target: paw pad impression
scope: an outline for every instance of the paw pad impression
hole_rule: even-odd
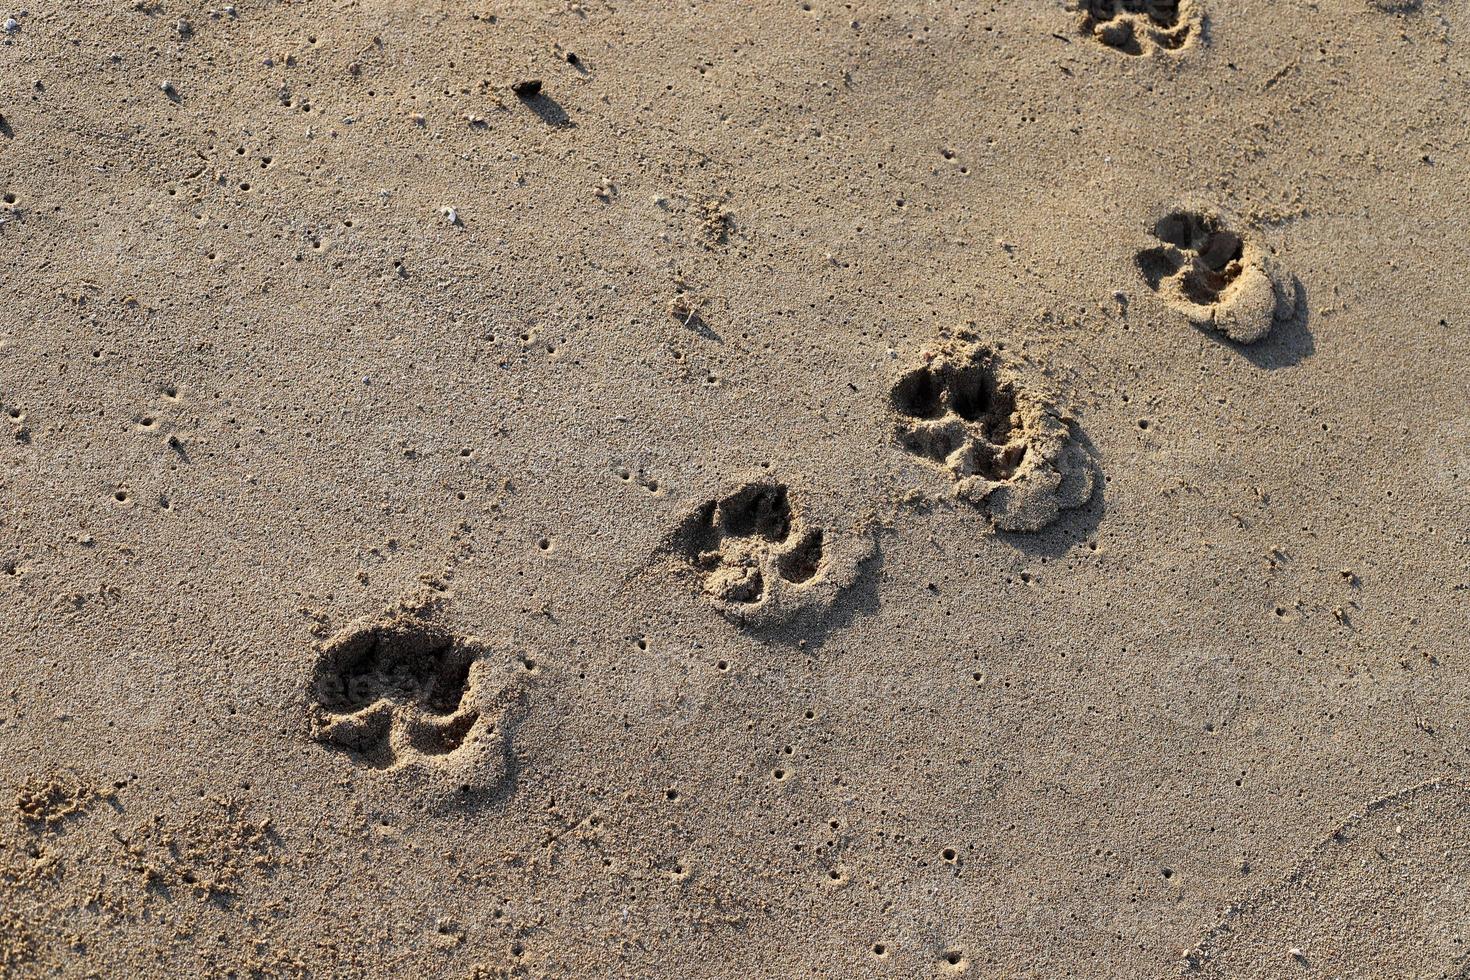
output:
[[[1016,531],[1036,530],[1052,522],[1062,510],[1078,507],[1092,498],[1096,470],[1090,458],[1072,439],[1070,425],[1024,376],[994,351],[966,336],[925,353],[922,364],[901,375],[890,394],[896,416],[895,439],[900,446],[952,475],[957,496],[988,511],[997,528]]]
[[[1253,343],[1265,338],[1277,320],[1289,320],[1296,312],[1294,290],[1263,249],[1227,228],[1217,214],[1178,210],[1156,221],[1152,234],[1161,244],[1138,252],[1135,262],[1148,285],[1174,309],[1198,326],[1214,328],[1238,343]]]

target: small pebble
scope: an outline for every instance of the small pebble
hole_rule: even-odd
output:
[[[178,91],[174,83],[170,80],[164,80],[160,82],[160,90],[168,96],[173,97],[177,96]]]
[[[445,218],[448,223],[453,226],[459,226],[460,220],[456,208],[447,206],[440,209],[440,212]]]
[[[511,86],[511,91],[517,96],[523,99],[533,98],[540,94],[542,87],[542,80],[538,78],[516,80]]]
[[[3,29],[6,34],[13,34],[19,31],[20,25],[16,18],[10,17],[5,20],[3,24]]]

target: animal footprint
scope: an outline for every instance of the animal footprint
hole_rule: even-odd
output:
[[[674,535],[674,548],[701,577],[704,594],[717,609],[734,621],[751,624],[779,621],[810,605],[815,598],[831,595],[850,575],[828,576],[832,568],[823,527],[806,525],[792,503],[789,487],[766,477],[744,483],[721,497],[705,502],[685,518]],[[844,571],[852,572],[853,562],[843,562]]]
[[[949,473],[956,482],[955,495],[987,510],[995,524],[1004,530],[1035,530],[1053,521],[1061,510],[1078,507],[1092,498],[1095,466],[1085,452],[1072,440],[1069,423],[998,354],[966,335],[924,355],[924,363],[906,372],[893,387],[890,400],[897,415],[894,438],[901,447]]]
[[[423,786],[436,798],[496,792],[507,778],[509,709],[521,693],[507,686],[492,695],[488,651],[477,641],[460,637],[416,619],[394,616],[347,631],[323,645],[310,685],[313,735],[319,741],[346,751],[370,770],[382,772],[398,781]]]
[[[1194,0],[1081,0],[1079,30],[1083,35],[1092,37],[1104,45],[1132,56],[1140,56],[1157,50],[1174,51],[1183,48],[1199,31],[1203,19]]]
[[[1222,220],[1214,214],[1178,210],[1158,220],[1152,233],[1162,244],[1138,252],[1135,262],[1148,285],[1194,324],[1218,330],[1239,343],[1253,343],[1267,336],[1276,321],[1290,319],[1296,312],[1295,292],[1262,249],[1226,228]]]

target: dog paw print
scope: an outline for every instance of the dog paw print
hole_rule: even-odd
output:
[[[896,417],[895,438],[899,446],[952,476],[957,496],[986,510],[997,527],[1006,530],[1036,530],[1052,522],[1062,510],[1078,507],[1092,498],[1096,470],[1089,456],[1072,437],[1071,426],[1025,378],[998,353],[966,336],[924,353],[921,364],[902,375],[890,391]]]
[[[313,736],[322,743],[343,750],[370,771],[381,773],[398,783],[413,784],[445,799],[497,792],[507,778],[508,726],[520,693],[510,685],[493,692],[488,650],[479,643],[415,619],[390,618],[344,632],[321,647],[310,687]]]
[[[823,527],[806,525],[794,507],[788,486],[770,479],[758,479],[742,485],[716,499],[705,502],[684,520],[676,535],[677,550],[700,575],[704,594],[717,609],[733,620],[750,623],[783,619],[807,604],[809,596],[821,593],[829,564]]]
[[[1140,56],[1156,51],[1175,51],[1181,49],[1200,31],[1202,16],[1194,0],[1081,0],[1079,29],[1082,34],[1093,38],[1103,45],[1131,56]]]
[[[1264,339],[1278,320],[1289,320],[1296,313],[1295,290],[1264,250],[1227,228],[1219,216],[1209,212],[1175,211],[1158,220],[1151,231],[1160,244],[1138,252],[1135,263],[1150,288],[1195,325],[1215,329],[1236,342],[1248,344]]]

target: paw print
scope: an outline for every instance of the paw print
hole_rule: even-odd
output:
[[[996,525],[1005,530],[1035,530],[1054,520],[1061,510],[1080,506],[1092,497],[1095,470],[1085,452],[1072,440],[1070,425],[995,352],[966,336],[925,354],[923,364],[902,375],[891,390],[891,402],[896,414],[895,439],[899,446],[950,474],[955,482],[955,495],[987,510]]]
[[[704,593],[718,610],[737,621],[780,618],[800,605],[801,594],[819,582],[828,564],[824,556],[824,533],[821,527],[805,527],[792,505],[787,486],[771,480],[759,480],[745,484],[721,498],[706,502],[686,519],[676,535],[678,548],[692,567],[702,575]]]
[[[1083,35],[1092,37],[1102,44],[1131,56],[1141,56],[1154,51],[1175,51],[1185,46],[1200,30],[1202,17],[1194,0],[1081,0],[1079,30]]]
[[[1175,211],[1156,221],[1152,235],[1162,244],[1139,251],[1135,261],[1148,286],[1194,324],[1215,329],[1239,343],[1252,343],[1265,338],[1277,320],[1289,320],[1296,312],[1295,291],[1263,250],[1227,228],[1219,216],[1209,212]]]
[[[392,618],[345,632],[322,646],[310,686],[313,737],[323,743],[343,750],[368,768],[463,795],[497,788],[505,778],[508,710],[520,693],[509,686],[491,695],[487,650],[481,644],[416,620]]]

